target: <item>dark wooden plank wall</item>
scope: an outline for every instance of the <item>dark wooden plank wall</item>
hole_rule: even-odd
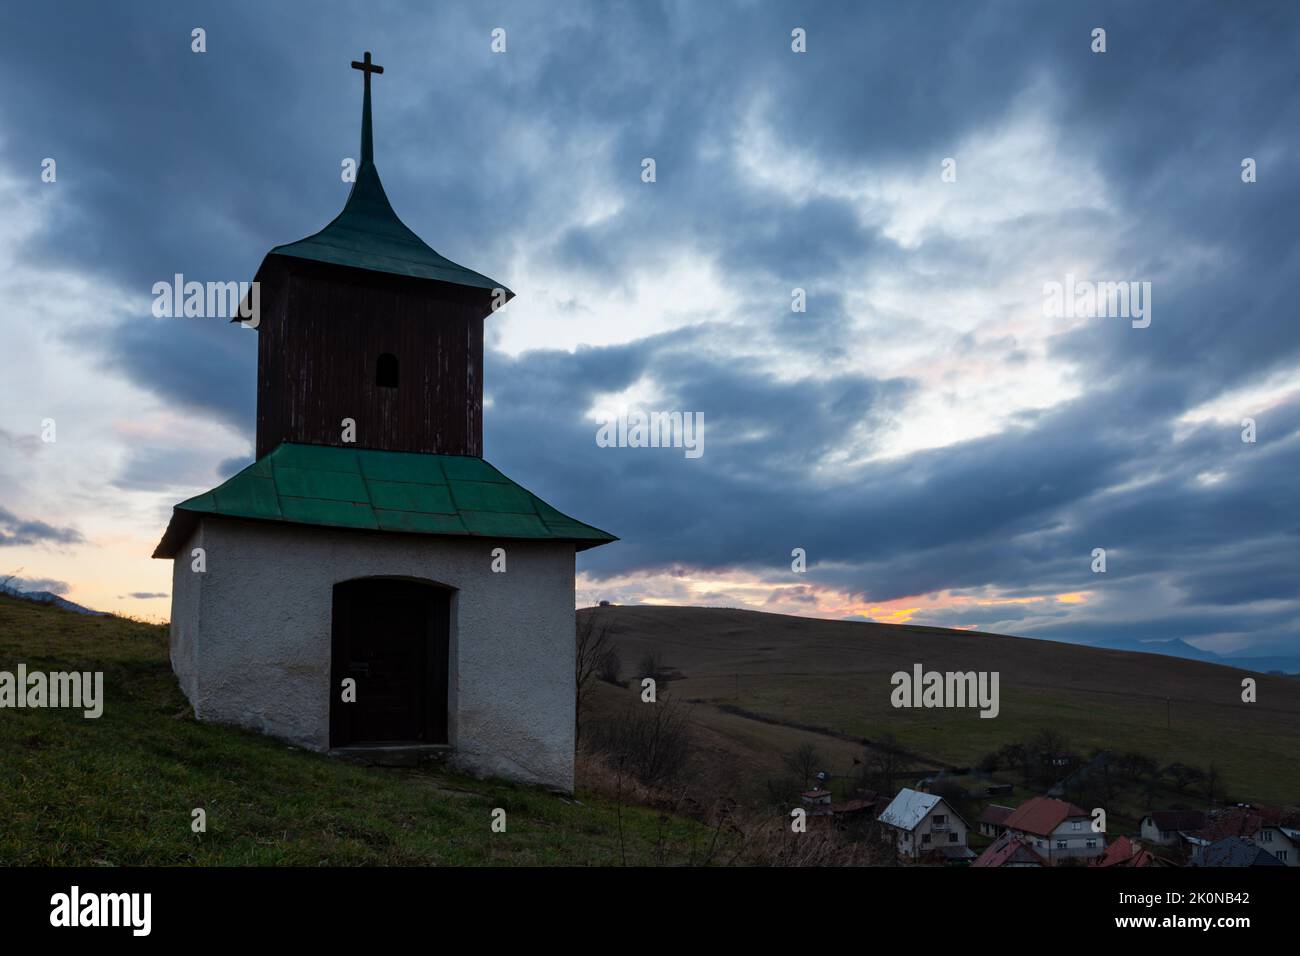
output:
[[[271,300],[259,327],[257,454],[259,459],[284,441],[343,446],[341,420],[356,419],[356,447],[413,452],[482,456],[483,319],[488,310],[489,294],[352,270],[296,262],[292,265],[277,264],[263,270],[263,301]],[[395,390],[375,385],[377,356],[386,352],[398,356],[399,384]]]

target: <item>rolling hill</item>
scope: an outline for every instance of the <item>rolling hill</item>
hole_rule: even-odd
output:
[[[577,800],[499,782],[473,780],[435,765],[407,768],[362,767],[289,747],[272,738],[194,721],[168,667],[166,629],[111,616],[90,617],[0,596],[0,669],[103,670],[107,702],[98,721],[67,710],[0,709],[0,864],[467,864],[526,865],[688,862],[714,839],[708,826],[646,807],[614,803],[580,781]],[[781,756],[803,743],[814,742],[836,772],[848,772],[868,740],[891,732],[926,766],[966,765],[1008,741],[1050,726],[1066,734],[1075,748],[1136,749],[1168,762],[1218,763],[1231,798],[1281,804],[1300,802],[1300,680],[1258,674],[1259,703],[1240,703],[1241,671],[1196,661],[999,636],[916,627],[839,622],[708,608],[617,607],[578,612],[607,615],[628,676],[647,651],[658,651],[681,676],[667,685],[666,694],[688,703],[699,756],[718,769],[718,787],[748,785],[780,770]],[[999,670],[1002,711],[996,720],[980,719],[974,711],[896,710],[889,705],[890,674],[918,662],[934,670]],[[599,684],[595,693],[597,710],[609,711],[637,698],[637,688]],[[497,806],[509,810],[509,837],[489,831],[489,813]],[[191,832],[191,812],[206,809],[208,832]]]
[[[653,651],[682,676],[669,684],[669,694],[690,703],[701,746],[746,778],[778,772],[781,754],[804,742],[815,742],[835,772],[847,772],[864,747],[850,738],[878,739],[889,732],[926,764],[969,767],[997,748],[1050,727],[1066,736],[1072,748],[1083,754],[1095,748],[1145,753],[1166,765],[1177,761],[1200,767],[1216,765],[1230,799],[1279,804],[1300,804],[1300,680],[1179,658],[982,633],[915,626],[833,621],[720,608],[617,606],[582,610],[580,614],[606,615],[627,676],[635,675],[643,655]],[[919,664],[936,671],[997,671],[1000,675],[1001,712],[996,719],[981,719],[976,710],[893,708],[890,676]],[[606,712],[638,691],[605,684],[597,696],[597,708]],[[1242,703],[1242,678],[1258,681],[1257,703]]]
[[[361,766],[291,747],[274,739],[228,727],[195,722],[168,666],[166,628],[112,616],[90,617],[0,595],[0,671],[13,672],[20,661],[34,671],[87,670],[104,672],[104,715],[90,720],[69,709],[0,709],[0,866],[25,865],[592,865],[699,862],[715,838],[701,823],[579,791],[576,800],[525,786],[469,778],[434,764],[411,768]],[[492,811],[507,810],[507,832],[491,832]],[[191,823],[194,808],[206,810],[207,832],[194,833]]]

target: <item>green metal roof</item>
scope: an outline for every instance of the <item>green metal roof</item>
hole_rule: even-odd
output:
[[[374,271],[434,280],[488,290],[503,288],[507,300],[514,295],[500,283],[455,263],[433,250],[399,219],[388,200],[373,160],[369,85],[364,93],[362,131],[362,158],[356,178],[342,212],[324,228],[312,236],[273,248],[270,253]]]
[[[440,281],[487,290],[503,288],[507,300],[514,294],[492,279],[454,263],[437,253],[400,221],[390,205],[373,163],[363,163],[343,211],[325,228],[308,238],[273,248],[270,253],[373,271]]]
[[[203,514],[361,530],[506,539],[572,541],[580,551],[619,539],[565,515],[509,479],[483,459],[465,456],[437,455],[286,443],[212,490],[176,505],[169,525],[152,557],[175,558]]]

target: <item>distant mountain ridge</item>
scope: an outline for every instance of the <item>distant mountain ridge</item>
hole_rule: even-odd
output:
[[[1267,655],[1255,656],[1225,656],[1199,648],[1180,638],[1146,641],[1130,638],[1114,638],[1091,643],[1068,641],[1078,646],[1167,656],[1187,660],[1194,660],[1262,673],[1281,673],[1291,675],[1300,675],[1300,656]],[[840,620],[856,623],[865,623],[862,617],[847,617]],[[1053,640],[1053,638],[1036,636],[1027,639]]]
[[[0,593],[19,599],[41,604],[50,605],[69,612],[92,616],[107,616],[106,612],[97,611],[67,600],[49,591],[23,591],[10,586],[0,585]]]
[[[1246,657],[1224,656],[1197,647],[1179,638],[1155,641],[1145,641],[1118,638],[1087,645],[1101,648],[1162,655],[1217,664],[1265,673],[1279,671],[1290,674],[1300,673],[1300,657],[1270,656]]]

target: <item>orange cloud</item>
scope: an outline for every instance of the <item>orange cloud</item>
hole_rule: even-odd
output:
[[[962,618],[961,609],[1053,603],[1060,605],[1085,604],[1092,592],[1070,592],[1054,595],[1019,596],[994,593],[983,596],[953,593],[945,590],[907,596],[890,601],[866,604],[847,591],[792,580],[796,575],[773,578],[745,572],[713,572],[676,568],[669,572],[647,575],[636,574],[596,580],[581,572],[578,577],[578,605],[594,604],[601,598],[651,605],[695,605],[737,607],[770,612],[835,620],[849,618],[896,624],[911,623],[918,614],[942,614],[944,618]],[[981,626],[967,623],[948,625],[976,631]]]

